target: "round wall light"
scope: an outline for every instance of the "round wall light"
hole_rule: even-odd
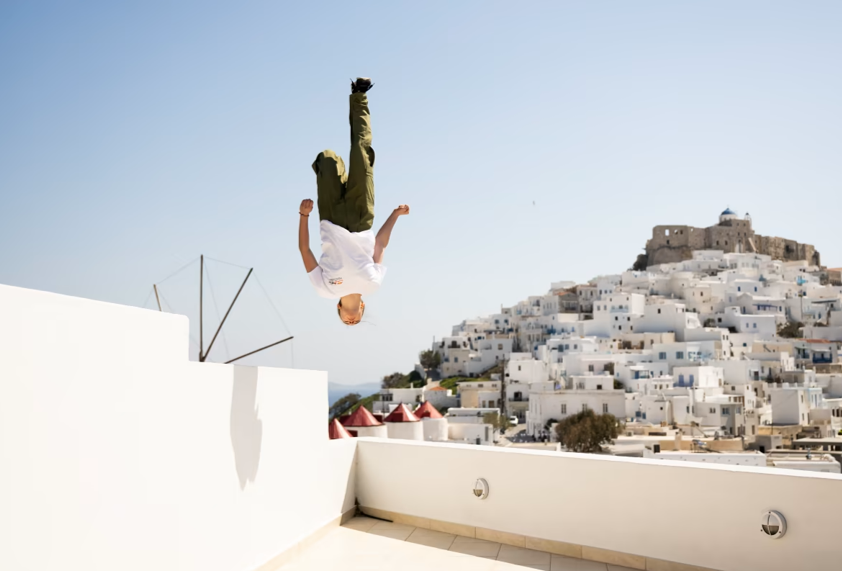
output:
[[[773,539],[777,539],[783,536],[786,532],[786,521],[782,514],[776,511],[768,511],[763,514],[761,524],[761,531],[766,535]]]
[[[486,480],[482,478],[476,479],[473,489],[473,494],[479,499],[487,499],[489,491],[489,486]]]

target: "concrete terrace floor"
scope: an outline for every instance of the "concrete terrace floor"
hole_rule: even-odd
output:
[[[323,571],[332,570],[353,571],[419,571],[423,570],[446,571],[522,571],[529,569],[548,571],[632,571],[627,568],[561,556],[534,550],[521,548],[363,517],[356,517],[343,526],[332,531],[311,546],[295,561],[280,567],[284,571]]]

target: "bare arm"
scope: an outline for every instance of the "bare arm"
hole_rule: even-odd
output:
[[[373,261],[378,264],[382,262],[384,251],[389,243],[392,231],[397,220],[400,216],[409,214],[410,209],[408,205],[401,205],[394,210],[378,232],[376,236]]]
[[[301,202],[298,238],[299,249],[307,273],[309,273],[318,267],[318,263],[310,248],[309,241],[309,225],[308,227],[309,216],[313,208],[313,201],[308,199]]]

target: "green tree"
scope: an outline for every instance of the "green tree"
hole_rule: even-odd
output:
[[[440,368],[441,362],[441,356],[438,352],[431,350],[425,350],[420,353],[419,358],[419,362],[424,369],[429,372],[431,370]]]
[[[417,370],[414,370],[409,373],[408,378],[409,381],[413,387],[417,385],[419,387],[424,385],[423,379],[421,375]]]
[[[408,386],[408,380],[404,374],[398,372],[392,373],[394,374],[384,376],[381,383],[381,388],[385,389],[398,388],[403,388]]]
[[[625,388],[622,382],[616,379],[614,379],[613,384],[614,389],[616,390],[620,389],[624,390]]]
[[[602,445],[613,440],[620,434],[621,428],[617,418],[610,414],[597,415],[594,411],[588,409],[574,415],[570,416],[559,422],[556,428],[556,434],[559,441],[570,451],[579,452],[593,453],[602,451]]]
[[[648,255],[644,253],[645,254],[639,254],[636,259],[632,267],[632,271],[645,271],[648,266]]]
[[[778,326],[778,336],[786,338],[799,338],[801,335],[801,329],[804,325],[803,323],[796,321],[788,321],[787,323],[782,325]]]
[[[512,425],[509,420],[509,419],[501,415],[496,412],[490,412],[483,415],[483,422],[491,425],[502,432],[504,432],[509,429]]]
[[[360,400],[360,394],[356,393],[349,393],[335,402],[330,408],[329,411],[332,419],[340,417],[354,407]]]

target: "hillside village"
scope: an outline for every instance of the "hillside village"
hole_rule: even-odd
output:
[[[365,405],[332,421],[331,437],[379,436],[491,445],[525,445],[524,441],[557,439],[556,424],[582,411],[614,415],[623,430],[604,450],[612,453],[661,459],[794,468],[839,473],[842,447],[842,363],[838,360],[842,333],[842,274],[821,266],[816,248],[789,240],[756,236],[749,219],[726,209],[714,227],[699,230],[684,226],[657,226],[643,260],[660,258],[672,261],[596,278],[586,283],[556,282],[543,295],[534,295],[497,313],[460,322],[447,337],[436,340],[411,377],[417,382],[383,389]],[[689,232],[706,237],[687,240]],[[707,249],[688,247],[697,243]]]

